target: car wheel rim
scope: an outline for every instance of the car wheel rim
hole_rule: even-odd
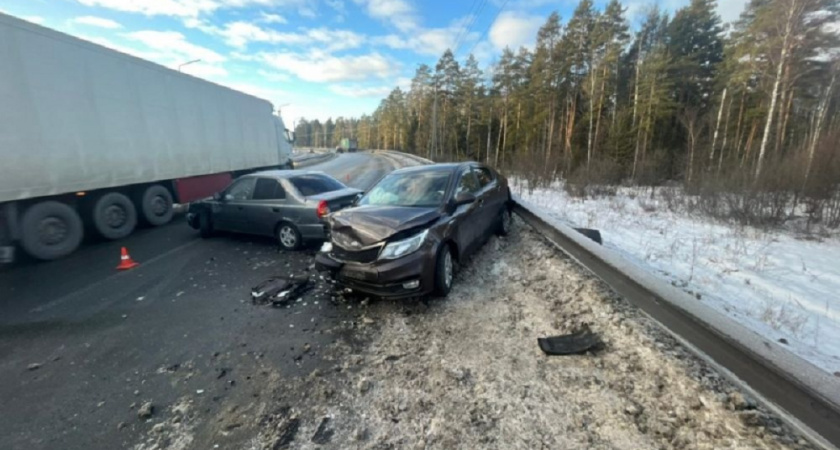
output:
[[[127,219],[127,215],[125,210],[121,207],[117,205],[111,205],[106,208],[104,213],[105,223],[108,227],[116,229],[122,227],[126,223]]]
[[[166,214],[168,210],[168,202],[161,196],[155,196],[151,203],[151,211],[154,216],[162,216]]]
[[[282,244],[286,247],[293,247],[296,243],[296,237],[293,231],[290,227],[286,226],[281,228],[280,233],[280,240]]]
[[[453,277],[453,266],[452,261],[451,252],[447,250],[444,259],[444,283],[448,289],[451,285]]]
[[[40,240],[43,244],[50,245],[55,245],[61,243],[67,237],[67,226],[65,222],[58,218],[54,217],[48,217],[41,221],[38,228]]]

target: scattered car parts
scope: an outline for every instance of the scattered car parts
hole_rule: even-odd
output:
[[[543,338],[538,338],[538,345],[543,352],[548,355],[566,355],[583,353],[600,348],[603,344],[599,336],[591,331],[587,326],[582,329],[570,334],[556,336]]]

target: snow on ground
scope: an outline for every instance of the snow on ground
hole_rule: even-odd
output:
[[[278,377],[268,414],[259,419],[261,428],[255,448],[470,449],[609,449],[807,449],[814,448],[768,412],[733,389],[725,379],[691,354],[644,316],[517,220],[511,234],[505,239],[492,238],[458,273],[452,291],[446,299],[432,299],[426,304],[411,300],[373,300],[368,304],[348,303],[346,307],[364,311],[355,329],[327,349],[315,350],[335,359],[335,367],[326,371],[317,370],[303,380]],[[582,355],[546,356],[540,350],[536,338],[579,330],[585,323],[603,339],[603,349]]]
[[[531,191],[514,179],[513,189],[521,198],[573,226],[600,229],[606,247],[618,252],[631,262],[658,275],[695,296],[701,301],[766,337],[787,344],[792,351],[829,373],[840,374],[840,238],[813,240],[785,232],[774,232],[722,222],[681,211],[673,212],[658,193],[651,198],[651,189],[619,188],[614,196],[579,198],[568,195],[561,183]]]

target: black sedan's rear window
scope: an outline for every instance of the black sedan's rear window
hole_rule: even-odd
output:
[[[300,194],[306,197],[347,188],[336,180],[325,175],[313,174],[295,176],[289,178],[289,182],[297,189]]]

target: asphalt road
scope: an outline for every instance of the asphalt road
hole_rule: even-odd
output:
[[[179,218],[167,226],[141,230],[119,242],[90,242],[70,257],[49,263],[22,261],[0,273],[0,449],[53,449],[126,448],[144,440],[154,422],[138,420],[137,407],[149,400],[160,411],[187,397],[193,410],[208,414],[248,405],[269,373],[291,376],[307,372],[321,365],[318,349],[336,340],[340,324],[353,319],[354,311],[330,302],[329,294],[310,296],[307,301],[280,308],[251,305],[249,288],[273,275],[309,271],[314,250],[281,254],[271,240],[245,236],[223,235],[204,241]],[[397,160],[378,154],[352,153],[307,168],[325,171],[351,186],[364,189],[401,163]],[[191,447],[204,448],[237,446],[249,438],[229,424],[223,429],[205,423],[195,434]],[[120,246],[126,246],[140,266],[128,272],[116,272]]]

